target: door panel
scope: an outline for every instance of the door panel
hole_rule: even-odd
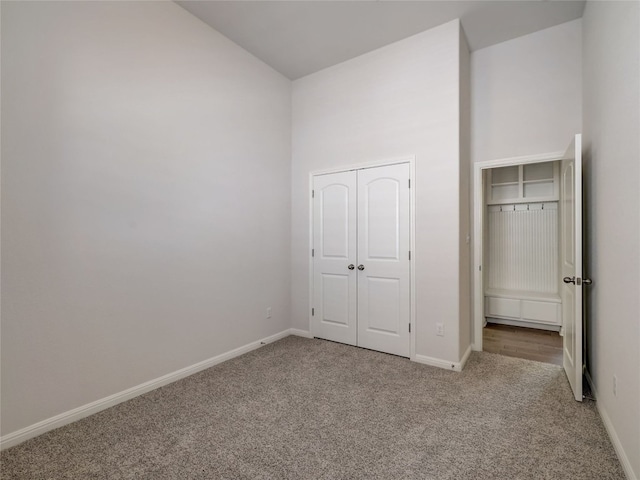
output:
[[[577,135],[569,147],[561,164],[561,200],[562,204],[561,227],[561,274],[564,280],[561,287],[561,292],[563,315],[563,366],[572,389],[576,400],[582,401],[583,356],[582,347],[583,323],[582,300],[582,183],[581,135]]]
[[[399,203],[400,197],[399,193],[400,187],[398,179],[380,178],[371,181],[365,186],[366,210],[366,231],[367,259],[385,259],[398,261],[399,257]]]
[[[368,303],[366,311],[368,312],[368,330],[374,332],[392,334],[396,334],[400,329],[400,325],[401,313],[398,307],[400,303],[400,283],[399,279],[385,278],[377,278],[368,276],[366,280],[367,284],[365,289],[368,294]]]
[[[340,275],[321,273],[322,283],[322,302],[320,310],[320,317],[322,322],[335,324],[348,327],[349,323],[349,280],[348,275]]]
[[[320,205],[322,213],[321,218],[321,241],[319,245],[322,258],[348,259],[349,251],[349,186],[342,184],[331,184],[326,187],[318,190]]]
[[[313,223],[313,236],[314,254],[313,269],[314,313],[312,317],[312,329],[315,336],[329,340],[356,345],[356,311],[357,305],[356,270],[349,270],[348,265],[356,263],[356,172],[352,171],[314,177]]]
[[[358,271],[358,346],[408,357],[410,353],[409,323],[410,319],[409,204],[409,164],[394,165],[358,170],[358,263],[363,269]]]

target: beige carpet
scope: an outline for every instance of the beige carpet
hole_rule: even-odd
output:
[[[474,353],[462,374],[413,363],[405,359],[325,341],[290,337],[4,451],[1,456],[2,479],[438,479],[621,479],[625,478],[593,402],[575,403],[561,367],[486,353]]]

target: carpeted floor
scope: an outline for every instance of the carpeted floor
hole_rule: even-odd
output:
[[[7,450],[1,453],[2,479],[339,479],[599,479],[624,479],[624,475],[593,402],[575,403],[561,367],[487,353],[474,353],[461,374],[410,362],[406,359],[320,340],[289,337]]]

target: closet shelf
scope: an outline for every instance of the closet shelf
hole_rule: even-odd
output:
[[[492,187],[503,186],[517,185],[520,183],[517,181],[513,181],[515,182],[508,182],[492,183]]]
[[[488,204],[495,204],[514,203],[526,201],[557,201],[559,197],[559,169],[558,162],[544,162],[538,163],[497,168],[488,170],[485,178],[486,200]]]
[[[485,296],[500,298],[505,298],[540,301],[557,303],[561,303],[561,298],[556,292],[538,292],[524,291],[500,289],[491,289],[489,288],[485,290]]]
[[[532,184],[549,183],[553,183],[554,179],[552,178],[550,179],[543,179],[527,180],[523,180],[523,184]]]

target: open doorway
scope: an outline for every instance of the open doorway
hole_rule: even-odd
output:
[[[514,328],[555,332],[562,337],[562,363],[576,400],[582,400],[583,351],[582,284],[590,284],[590,279],[582,279],[582,214],[581,135],[577,134],[565,152],[481,162],[474,165],[474,311],[473,350],[483,350],[485,328],[489,325],[504,325]]]
[[[559,263],[560,235],[559,220],[562,211],[560,199],[559,162],[564,154],[559,153],[484,162],[475,165],[474,229],[475,247],[474,255],[477,268],[475,273],[474,346],[482,351],[482,329],[490,318],[492,323],[561,332],[562,326],[561,299],[559,293]]]
[[[558,160],[500,166],[483,169],[483,198],[482,251],[484,310],[483,338],[484,350],[527,359],[557,363],[557,353],[562,354],[562,342],[559,336],[562,328],[562,308],[558,281],[560,240],[559,235],[560,196]]]

